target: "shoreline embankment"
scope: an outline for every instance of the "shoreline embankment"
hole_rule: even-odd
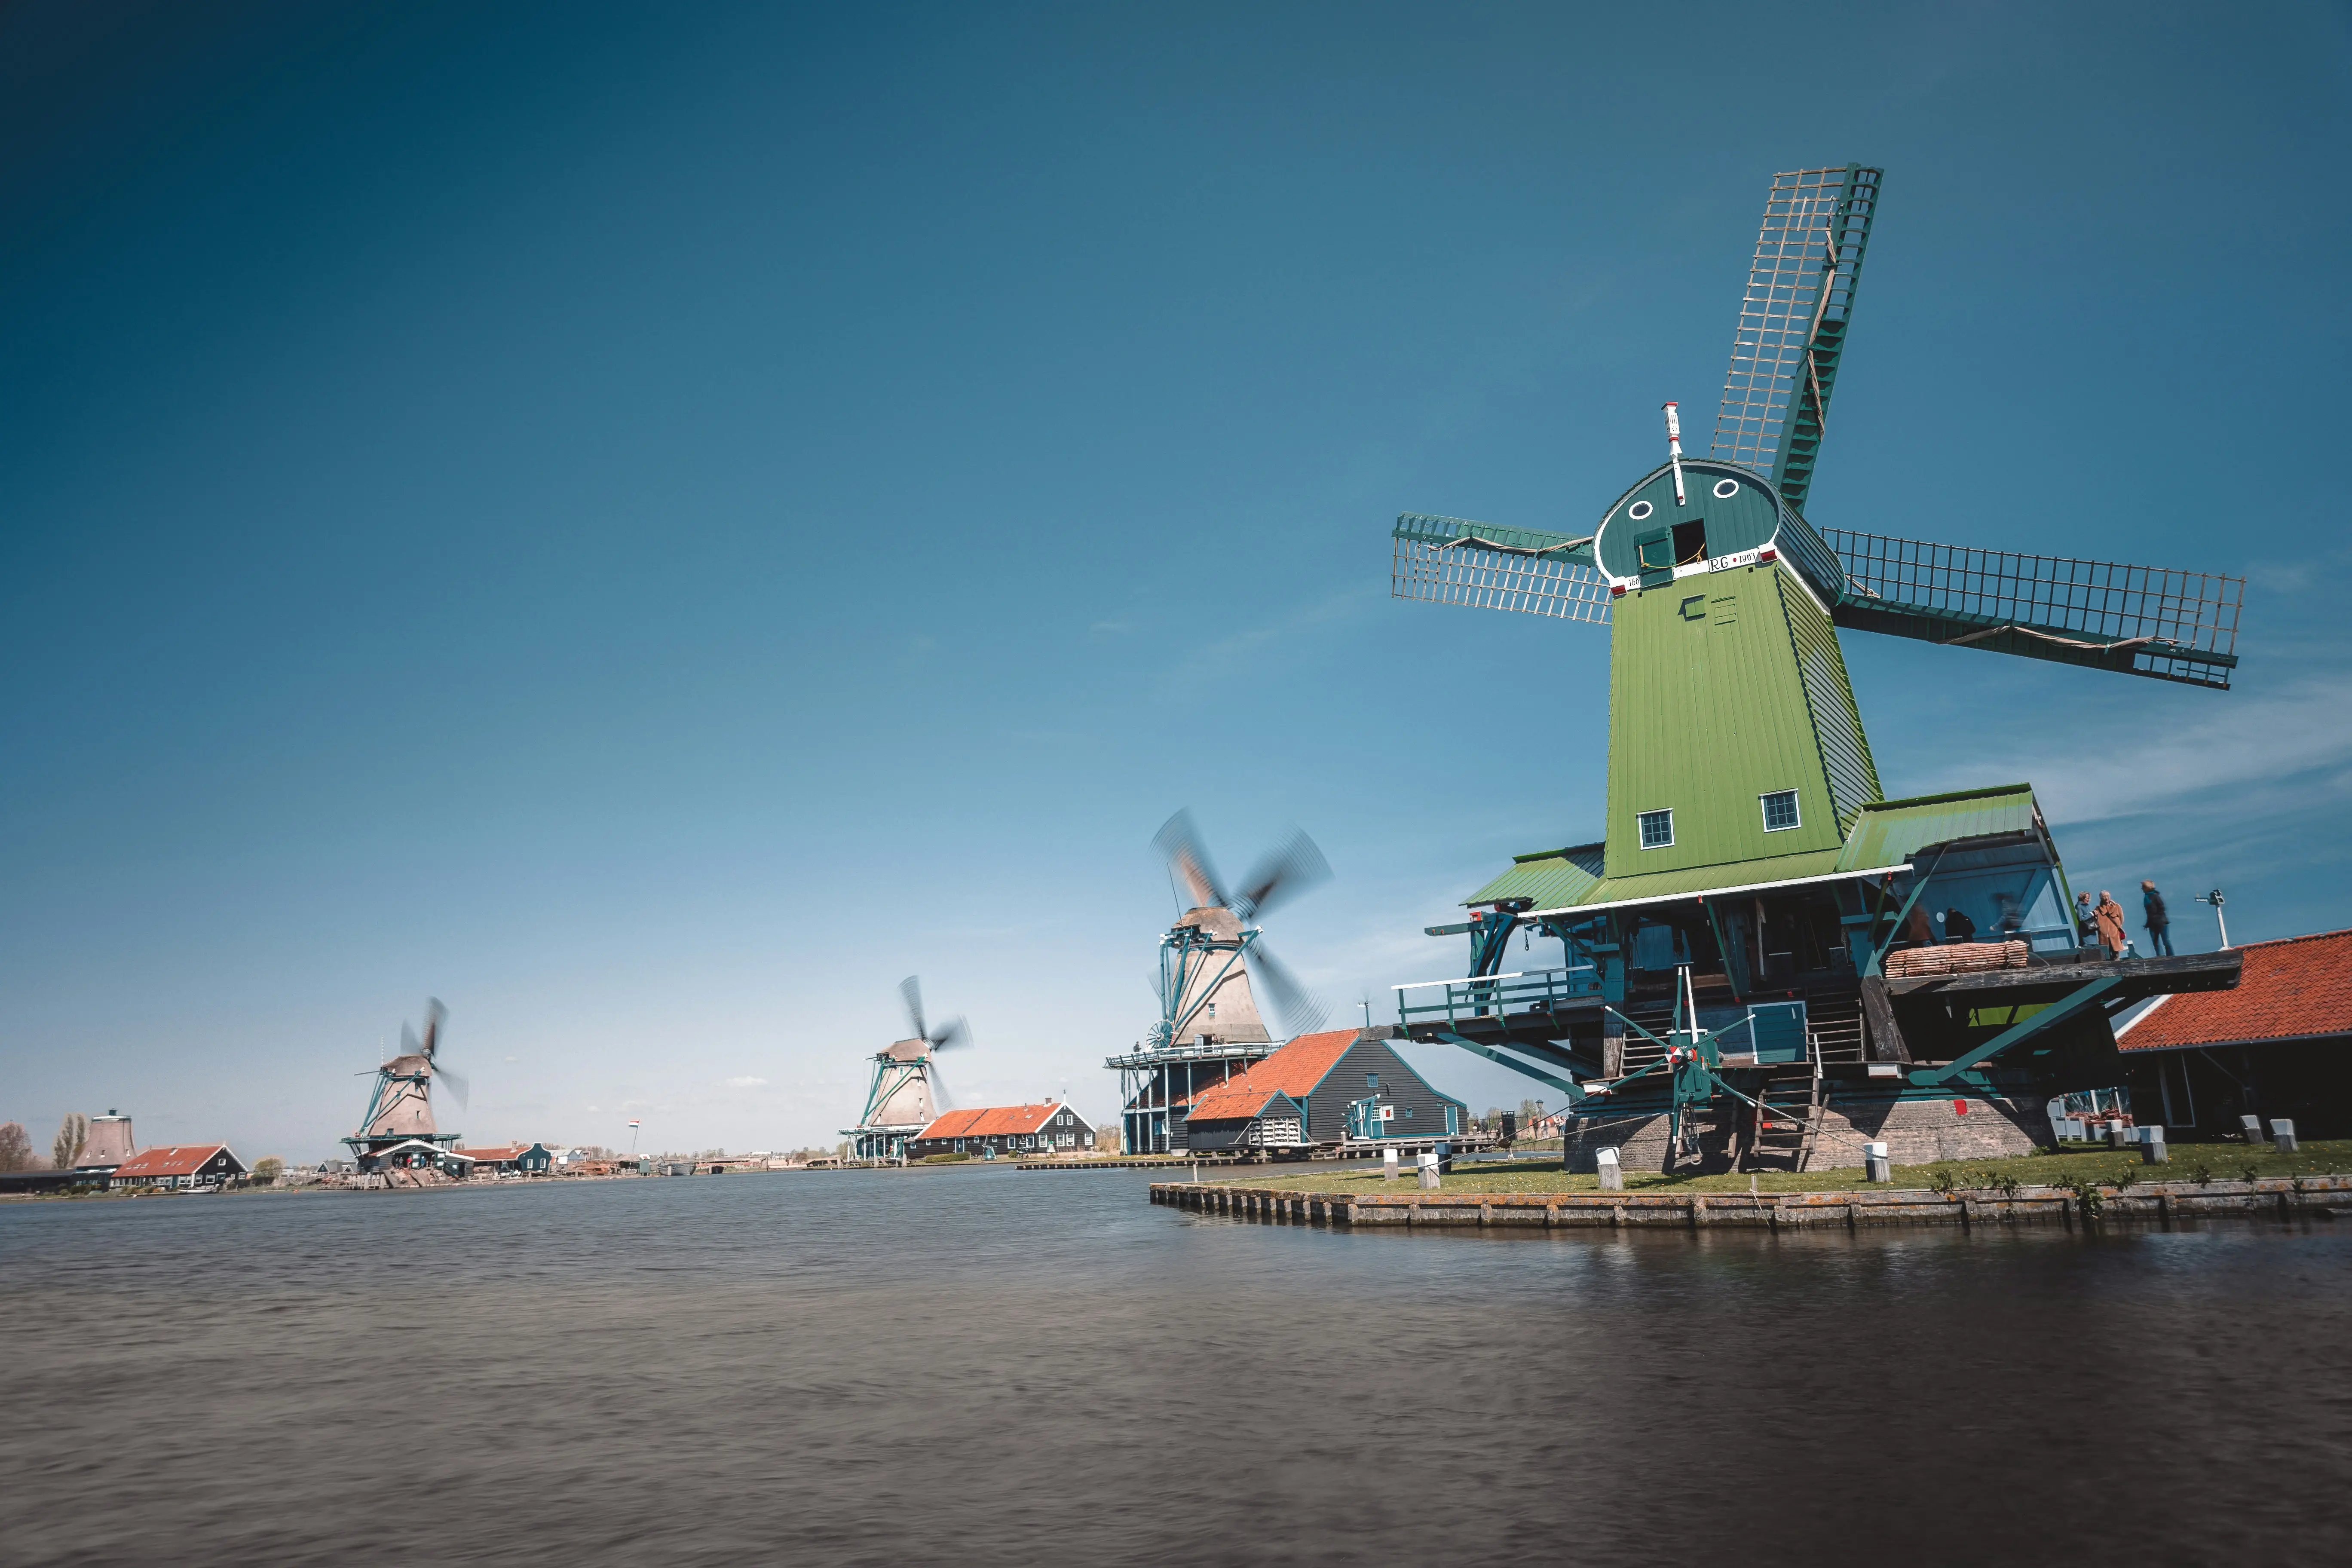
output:
[[[1794,1228],[1901,1225],[2070,1226],[2116,1220],[2158,1223],[2226,1217],[2283,1220],[2352,1218],[2352,1174],[2247,1180],[2157,1182],[2114,1188],[2088,1184],[1943,1192],[1931,1189],[1841,1189],[1805,1193],[1670,1192],[1505,1193],[1412,1188],[1403,1191],[1351,1193],[1254,1186],[1233,1183],[1154,1183],[1151,1203],[1240,1219],[1330,1226]]]

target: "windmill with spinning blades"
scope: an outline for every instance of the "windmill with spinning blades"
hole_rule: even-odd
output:
[[[1268,911],[1330,877],[1329,867],[1306,832],[1296,828],[1261,857],[1240,884],[1229,887],[1219,876],[1189,810],[1180,810],[1165,823],[1153,840],[1188,906],[1160,940],[1160,969],[1154,984],[1160,1015],[1134,1051],[1108,1058],[1107,1066],[1120,1073],[1127,1150],[1165,1152],[1171,1145],[1170,1118],[1198,1093],[1223,1082],[1278,1048],[1259,1002],[1259,991],[1286,1038],[1312,1031],[1323,1021],[1324,1007],[1267,947],[1259,921]]]
[[[2232,954],[2122,964],[2079,944],[2064,869],[2030,784],[1886,800],[1848,675],[1840,632],[1874,633],[2221,690],[2235,670],[2242,579],[1816,527],[1805,515],[1883,184],[1881,170],[1855,164],[1781,174],[1771,183],[1708,458],[1684,455],[1677,405],[1665,404],[1665,459],[1608,501],[1591,528],[1574,535],[1407,512],[1391,531],[1396,595],[1575,620],[1610,629],[1606,817],[1597,840],[1529,854],[1465,900],[1470,919],[1430,931],[1471,936],[1471,975],[1399,989],[1400,1025],[1414,1038],[1451,1041],[1570,1093],[1570,1161],[1589,1169],[1598,1145],[1626,1142],[1625,1163],[1861,1163],[1864,1131],[1890,1142],[1893,1160],[2022,1151],[2049,1138],[2041,1110],[2050,1095],[2120,1080],[2111,1016],[2148,995],[2234,985]],[[1515,930],[1561,941],[1559,969],[1500,973]]]
[[[361,1169],[431,1168],[443,1163],[442,1156],[457,1143],[460,1134],[438,1131],[432,1103],[433,1085],[438,1080],[463,1108],[468,1096],[466,1080],[443,1061],[443,1028],[447,1010],[438,999],[428,998],[423,1038],[404,1022],[401,1052],[374,1069],[375,1083],[359,1130],[342,1140]]]
[[[907,1143],[953,1104],[938,1060],[939,1053],[971,1045],[972,1034],[961,1015],[931,1027],[924,1011],[919,977],[909,975],[898,986],[911,1033],[876,1054],[865,1109],[856,1126],[844,1130],[852,1158],[865,1163],[895,1163],[904,1159]]]

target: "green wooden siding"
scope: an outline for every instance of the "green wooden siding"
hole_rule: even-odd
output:
[[[1769,564],[1689,576],[1621,597],[1612,618],[1606,870],[1612,879],[1836,848],[1843,843],[1839,810],[1831,796],[1779,575],[1786,567]],[[1763,830],[1761,795],[1792,788],[1799,793],[1801,827],[1768,834]],[[1674,845],[1642,850],[1636,816],[1659,808],[1674,811]]]
[[[1863,812],[1840,858],[1840,869],[1897,865],[1929,846],[1963,838],[2035,830],[2042,819],[2030,784],[2015,785],[1879,803]]]
[[[1602,846],[1591,845],[1514,858],[1514,866],[1463,902],[1473,905],[1519,898],[1533,900],[1532,907],[1541,909],[1558,908],[1580,902],[1603,876]]]
[[[1595,883],[1573,903],[1582,908],[1632,901],[1695,896],[1730,887],[1748,887],[1829,876],[1838,870],[1839,851],[1817,848],[1801,854],[1622,878],[1610,878]],[[1789,836],[1776,833],[1775,840]]]
[[[1822,773],[1841,832],[1851,826],[1861,808],[1881,798],[1882,791],[1833,625],[1798,583],[1784,574],[1780,578],[1782,604],[1806,695],[1808,712],[1822,767]]]

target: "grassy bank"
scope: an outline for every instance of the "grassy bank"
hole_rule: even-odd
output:
[[[2061,1151],[2002,1159],[1896,1166],[1895,1186],[1935,1189],[1946,1179],[1956,1188],[1983,1190],[2012,1182],[2021,1185],[2090,1184],[2112,1186],[2154,1181],[2236,1180],[2244,1176],[2274,1177],[2352,1173],[2352,1140],[2306,1143],[2294,1155],[2228,1143],[2176,1145],[2168,1164],[2145,1165],[2137,1150],[2118,1151],[2101,1145],[2068,1145]],[[1628,1190],[1744,1192],[1833,1192],[1868,1185],[1860,1167],[1817,1171],[1659,1175],[1628,1172],[1624,1177]],[[1468,1193],[1591,1192],[1599,1190],[1595,1175],[1562,1173],[1554,1155],[1549,1159],[1460,1163],[1444,1181],[1444,1191]],[[1247,1173],[1213,1178],[1245,1185],[1308,1192],[1354,1192],[1408,1186],[1413,1181],[1410,1164],[1397,1183],[1386,1183],[1377,1165],[1331,1172],[1290,1173],[1279,1166],[1256,1166]]]

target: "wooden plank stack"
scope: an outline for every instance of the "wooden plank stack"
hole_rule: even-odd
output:
[[[1885,974],[1890,978],[1948,974],[2029,967],[2029,946],[2022,939],[1999,942],[1956,943],[1905,949],[1889,954],[1885,962]]]

